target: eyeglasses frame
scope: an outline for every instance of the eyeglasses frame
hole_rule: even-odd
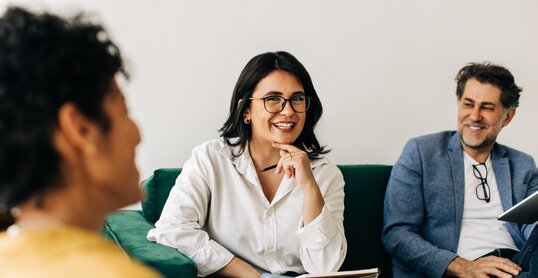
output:
[[[288,102],[289,102],[292,109],[295,113],[305,113],[309,109],[311,102],[311,98],[308,96],[300,94],[305,98],[306,103],[306,107],[305,110],[300,112],[296,110],[293,106],[292,101],[293,96],[289,99],[282,96],[264,96],[266,97],[256,98],[250,97],[249,100],[263,100],[264,108],[267,112],[273,114],[277,114],[283,111],[285,108]],[[267,109],[266,104],[266,99],[271,97],[275,97],[282,98],[284,101],[282,105],[281,110],[277,112],[271,112]]]
[[[479,200],[483,200],[489,203],[491,199],[491,193],[490,188],[487,182],[488,171],[487,167],[485,163],[481,163],[477,164],[472,164],[473,170],[473,174],[476,178],[480,180],[480,184],[477,185],[475,189],[475,193],[477,197]],[[478,168],[478,166],[484,166],[485,170],[485,177],[483,177],[481,172]],[[484,198],[481,198],[478,192],[480,185],[484,193]]]

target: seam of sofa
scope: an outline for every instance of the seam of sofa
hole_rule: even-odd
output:
[[[125,249],[121,242],[114,231],[113,230],[107,222],[105,222],[105,228],[107,233],[110,237],[121,249],[125,251]]]

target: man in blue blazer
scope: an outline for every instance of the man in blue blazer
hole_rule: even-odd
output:
[[[529,260],[535,260],[531,255],[538,242],[538,233],[532,233],[536,224],[524,225],[496,220],[497,216],[538,189],[538,172],[531,156],[497,143],[496,138],[504,126],[508,125],[515,115],[521,90],[514,82],[512,74],[503,67],[486,63],[476,64],[472,63],[461,69],[457,76],[458,120],[457,131],[447,131],[411,139],[406,145],[392,171],[385,198],[383,242],[387,252],[393,256],[393,277],[439,277],[446,275],[461,277],[511,277],[515,275],[529,275]]]

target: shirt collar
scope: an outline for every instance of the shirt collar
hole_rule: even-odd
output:
[[[234,154],[238,153],[240,149],[240,146],[230,146],[225,142],[220,150],[220,154],[227,158],[232,164],[234,164],[238,172],[245,175],[250,163],[254,167],[253,163],[250,156],[249,150],[248,143],[246,144],[244,149],[240,156],[234,156]],[[311,169],[318,167],[327,163],[326,159],[322,158],[318,159],[310,159],[311,165]],[[234,143],[239,141],[239,138],[233,138],[229,140]]]
[[[229,146],[223,139],[224,143],[219,152],[222,155],[227,159],[233,164],[234,164],[238,172],[244,175],[248,168],[249,163],[251,163],[251,160],[249,152],[248,143],[246,144],[244,149],[242,153],[238,156],[233,155],[239,153],[240,149],[240,145],[234,146]],[[239,138],[232,138],[229,142],[235,143],[239,141]]]

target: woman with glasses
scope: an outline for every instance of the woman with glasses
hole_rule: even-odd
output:
[[[259,277],[260,272],[292,275],[296,273],[317,273],[337,271],[345,258],[347,247],[343,226],[344,196],[344,183],[342,174],[335,165],[321,155],[328,152],[318,141],[313,130],[322,114],[322,107],[309,75],[303,65],[291,54],[282,51],[261,54],[251,59],[241,73],[235,87],[230,105],[230,115],[221,129],[221,139],[209,141],[193,149],[191,158],[186,162],[170,194],[156,227],[148,233],[148,239],[176,248],[192,259],[197,265],[199,274],[205,276],[214,273],[223,276],[248,277]]]

